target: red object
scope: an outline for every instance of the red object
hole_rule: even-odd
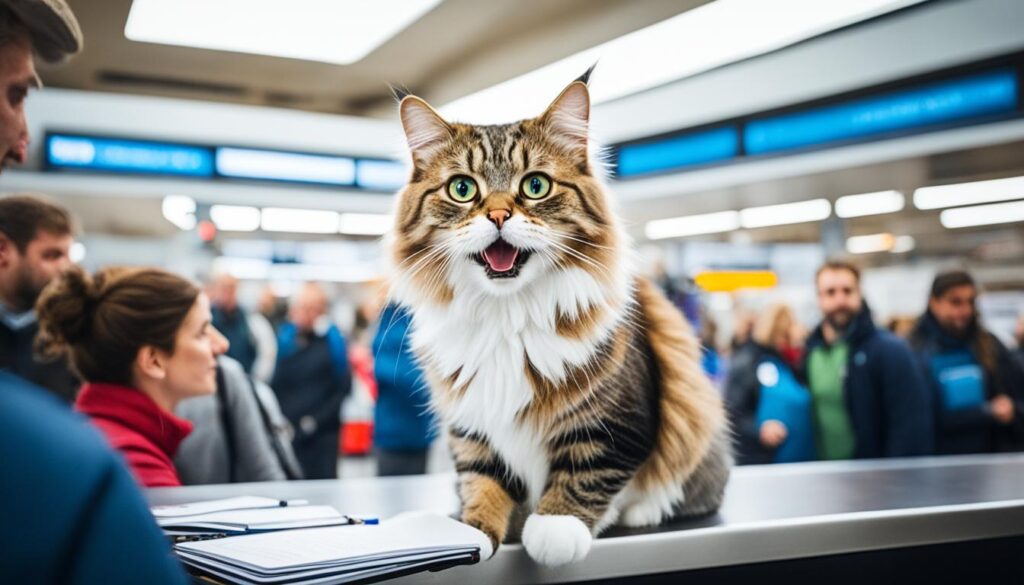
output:
[[[145,487],[181,486],[172,459],[180,443],[193,429],[192,423],[164,411],[150,398],[138,390],[117,385],[101,383],[90,383],[84,385],[76,400],[75,409],[89,417],[92,423],[100,429],[112,446],[122,454],[138,482]]]
[[[344,423],[341,430],[340,445],[340,452],[346,456],[360,456],[369,454],[372,448],[372,443],[373,425],[371,421],[352,421]]]
[[[215,224],[209,220],[201,220],[196,228],[201,241],[206,242],[210,242],[217,236],[217,229]]]
[[[781,349],[781,355],[786,363],[793,368],[798,368],[803,358],[803,350],[801,347],[787,346]]]
[[[349,360],[353,373],[354,377],[364,385],[373,399],[376,400],[378,392],[374,370],[373,355],[368,347],[353,344],[349,349]]]
[[[366,419],[354,418],[345,420],[340,431],[339,442],[339,452],[346,456],[361,456],[368,455],[372,450],[373,425],[372,414],[372,404],[377,398],[377,388],[374,372],[373,356],[368,347],[354,344],[349,347],[349,360],[353,374],[353,398],[360,392],[365,392],[369,397],[369,411],[355,414]]]

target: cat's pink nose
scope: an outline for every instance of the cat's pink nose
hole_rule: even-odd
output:
[[[502,228],[504,222],[509,218],[511,214],[509,210],[505,209],[495,209],[488,212],[488,216],[491,221],[500,229]]]

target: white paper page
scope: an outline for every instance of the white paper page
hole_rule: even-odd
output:
[[[482,539],[487,539],[481,532],[446,516],[424,513],[401,514],[378,525],[360,525],[310,529],[241,536],[222,539],[177,544],[175,549],[193,551],[265,570],[298,567],[356,557],[372,558],[377,555],[384,556],[400,551],[444,547],[480,547]]]
[[[260,508],[267,508],[280,507],[280,500],[269,498],[249,496],[238,497],[176,505],[156,506],[151,508],[152,515],[159,518],[187,516],[221,511]],[[301,500],[289,501],[289,506],[296,506],[303,505],[307,502]]]
[[[330,506],[289,506],[284,507],[260,508],[255,509],[233,510],[164,518],[158,518],[158,524],[163,527],[174,526],[186,526],[192,523],[226,523],[250,526],[271,523],[278,523],[316,519],[339,519],[343,516],[334,508]]]

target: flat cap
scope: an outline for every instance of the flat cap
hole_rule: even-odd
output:
[[[8,9],[24,24],[30,33],[35,51],[39,57],[48,62],[58,62],[69,56],[79,52],[83,44],[81,29],[74,15],[65,0],[0,0],[0,6]]]

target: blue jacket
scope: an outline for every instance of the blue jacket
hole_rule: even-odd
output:
[[[735,351],[725,389],[725,401],[736,436],[736,455],[738,465],[808,461],[817,459],[810,394],[783,359],[772,349],[749,342]],[[763,422],[772,419],[781,421],[787,427],[788,435],[784,443],[775,449],[764,446],[760,439],[760,427]]]
[[[936,451],[941,454],[979,453],[1021,450],[1024,446],[1024,374],[1006,347],[987,331],[978,331],[964,339],[955,338],[942,329],[929,310],[919,321],[911,337],[911,343],[919,359],[923,374],[932,393],[936,425]],[[988,401],[999,394],[1006,394],[1014,401],[1016,408],[1015,420],[1008,425],[998,425],[992,415]],[[986,371],[975,354],[976,350],[971,341],[978,335],[987,336],[992,351],[991,362],[996,366],[993,372]]]
[[[426,449],[436,435],[436,421],[429,408],[429,389],[409,347],[408,332],[412,318],[406,310],[395,305],[388,305],[382,312],[374,342],[374,372],[378,389],[378,396],[375,408],[374,445],[384,449]]]
[[[46,392],[8,373],[0,372],[0,518],[0,583],[110,583],[183,584],[187,581],[181,567],[171,554],[168,543],[156,525],[135,482],[120,459],[90,424]]]
[[[854,458],[869,458],[929,455],[934,452],[934,423],[931,398],[916,359],[907,343],[890,332],[876,328],[866,302],[848,330],[846,340],[849,345],[849,356],[843,386],[845,400],[855,436]],[[809,356],[814,349],[825,344],[820,324],[808,339],[805,356]]]

